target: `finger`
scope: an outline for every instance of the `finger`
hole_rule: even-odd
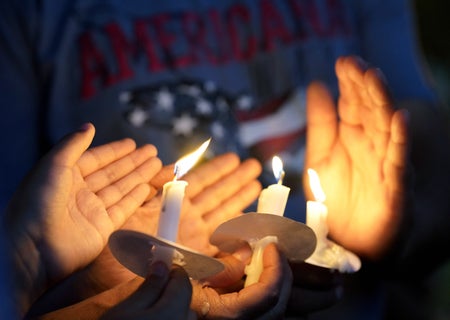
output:
[[[281,287],[280,292],[277,297],[277,302],[274,308],[271,309],[269,314],[271,314],[273,318],[278,318],[284,316],[290,296],[291,291],[292,287],[293,279],[292,273],[287,260],[283,253],[278,250],[274,244],[265,250],[264,255],[269,255],[271,250],[275,251],[278,255],[279,261],[281,264],[282,269],[281,280]]]
[[[192,204],[200,208],[205,212],[207,212],[217,207],[221,203],[231,197],[242,188],[242,187],[258,177],[261,172],[261,166],[257,160],[253,159],[249,159],[245,161],[233,171],[228,173],[227,175],[223,175],[220,180],[217,180],[214,184],[210,185],[195,197],[191,198]]]
[[[227,153],[219,156],[192,170],[182,179],[188,181],[188,186],[186,189],[186,195],[191,198],[195,197],[198,194],[205,188],[211,185],[225,176],[239,166],[240,161],[239,157],[235,154],[231,153]]]
[[[242,283],[242,279],[244,275],[245,264],[242,259],[238,259],[233,255],[227,255],[219,259],[224,265],[224,269],[219,273],[209,277],[203,280],[201,284],[216,288],[226,288],[234,285],[238,283]],[[251,255],[251,250],[248,246],[240,250],[240,252],[246,249],[249,251],[249,255]]]
[[[284,311],[282,306],[287,304],[290,288],[292,285],[292,275],[286,259],[278,252],[275,244],[271,243],[265,248],[263,258],[263,269],[258,282],[242,289],[239,293],[239,297],[238,301],[234,301],[235,307],[239,310],[245,310],[245,316],[249,317],[254,315],[265,314],[268,316],[273,313],[272,317],[279,316]]]
[[[111,163],[123,157],[131,152],[136,149],[136,143],[131,139],[128,138],[112,142],[96,147],[90,149],[86,151],[77,163],[80,169],[82,176],[86,176]]]
[[[328,157],[328,156],[337,136],[337,115],[332,97],[327,88],[320,83],[315,82],[308,86],[307,95],[307,108],[306,112],[307,120],[307,138],[306,161],[308,164],[317,162]]]
[[[181,318],[185,319],[190,313],[190,305],[192,293],[192,286],[188,276],[185,270],[178,266],[174,266],[170,273],[170,278],[159,299],[153,306],[151,311],[162,319],[177,318],[181,319]]]
[[[367,90],[370,102],[368,104],[372,106],[371,115],[365,125],[365,129],[372,140],[374,145],[375,151],[379,158],[384,158],[390,134],[391,126],[391,120],[394,110],[393,101],[389,93],[385,78],[380,69],[369,69],[365,75],[365,81],[367,85]]]
[[[337,59],[335,69],[338,80],[339,89],[340,93],[338,107],[340,120],[347,124],[347,125],[358,126],[362,124],[361,113],[361,107],[364,107],[362,94],[364,91],[364,73],[368,66],[366,62],[360,58],[355,56],[350,56],[348,57],[341,57]]]
[[[386,160],[383,168],[386,179],[390,185],[390,189],[394,191],[403,191],[404,176],[406,171],[408,150],[409,147],[408,142],[408,127],[409,115],[407,110],[403,109],[396,112],[393,117],[392,122],[391,134],[387,152],[386,153]]]
[[[108,186],[132,172],[147,160],[151,159],[155,159],[154,153],[156,147],[149,145],[147,145],[133,151],[125,156],[103,167],[85,177],[85,180],[89,188],[94,192],[96,192],[107,186]],[[153,172],[153,175],[149,177],[149,179],[157,172]]]
[[[157,189],[161,189],[166,182],[173,180],[174,176],[174,163],[170,165],[165,166],[151,179],[150,183],[153,187]]]
[[[47,157],[53,158],[53,162],[55,165],[59,165],[72,167],[82,156],[83,152],[85,152],[89,146],[91,144],[95,134],[95,127],[90,123],[86,123],[79,130],[67,135],[57,143],[46,156]]]
[[[113,223],[115,230],[122,226],[129,217],[140,207],[147,197],[150,191],[150,188],[148,184],[140,184],[132,190],[119,201],[115,204],[107,209],[110,218]]]
[[[160,169],[162,165],[160,159],[153,157],[144,162],[144,163],[119,180],[98,191],[97,194],[104,203],[106,208],[108,208],[113,205],[118,201],[119,201],[137,185],[141,183],[147,183]]]
[[[169,279],[169,271],[167,267],[164,263],[157,261],[150,266],[149,274],[146,278],[144,282],[140,285],[138,289],[125,300],[119,304],[114,308],[116,312],[121,312],[121,310],[127,311],[127,312],[144,310],[157,302],[163,292],[166,285]]]
[[[242,187],[238,192],[233,195],[228,199],[220,204],[216,209],[209,212],[202,217],[209,226],[212,231],[216,229],[222,223],[240,215],[247,208],[256,200],[262,189],[260,181],[253,181],[246,185]]]

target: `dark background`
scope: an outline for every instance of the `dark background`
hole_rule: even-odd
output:
[[[421,44],[426,63],[429,65],[430,76],[443,103],[442,107],[447,115],[448,127],[450,133],[450,25],[450,0],[412,0],[416,10],[416,21]],[[432,309],[429,320],[450,320],[450,261],[437,271],[430,279],[430,296]]]

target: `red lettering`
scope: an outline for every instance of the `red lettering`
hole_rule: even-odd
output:
[[[293,38],[290,32],[284,23],[283,18],[270,0],[262,0],[260,4],[261,4],[261,15],[262,31],[264,42],[264,46],[265,50],[271,51],[275,48],[277,40],[281,40],[285,43],[290,43]]]
[[[184,13],[182,24],[182,28],[185,33],[186,37],[189,47],[189,52],[186,56],[178,58],[176,64],[180,66],[187,66],[195,63],[199,61],[199,57],[195,53],[201,49],[205,49],[205,31],[203,22],[201,18],[196,13],[190,12]]]
[[[166,30],[166,25],[169,19],[168,14],[163,14],[152,17],[152,21],[155,29],[157,39],[159,44],[163,51],[164,55],[168,61],[166,62],[170,65],[176,66],[175,59],[172,46],[175,40],[175,35],[171,33]]]
[[[343,34],[349,34],[351,29],[348,23],[348,21],[345,17],[345,10],[342,1],[336,0],[327,0],[326,4],[328,9],[327,11],[329,14],[329,20],[328,18],[329,24],[330,34],[334,35]]]
[[[304,10],[301,4],[296,0],[290,0],[289,2],[291,11],[293,15],[293,21],[295,22],[297,29],[296,33],[296,37],[301,40],[303,40],[306,38],[307,34],[305,26],[305,15]]]
[[[105,30],[107,34],[112,45],[113,52],[115,56],[118,66],[117,74],[108,81],[112,84],[125,79],[131,78],[134,74],[127,57],[127,53],[132,55],[136,55],[136,47],[128,42],[123,32],[120,28],[116,23],[110,23],[105,26]]]
[[[233,50],[234,57],[238,60],[247,60],[252,58],[256,52],[257,46],[257,40],[252,32],[250,20],[250,13],[248,9],[242,5],[237,5],[233,6],[229,9],[227,17],[232,50]],[[245,44],[247,44],[246,51],[244,48]],[[244,36],[241,40],[239,35]]]
[[[225,28],[223,24],[223,20],[220,17],[219,13],[215,10],[210,10],[208,15],[212,24],[212,28],[213,32],[212,37],[210,43],[214,43],[216,46],[216,57],[212,53],[208,55],[211,62],[216,64],[223,63],[229,59],[229,50],[227,50],[228,46],[228,37],[225,32]]]
[[[141,19],[136,21],[134,27],[135,27],[136,37],[138,42],[143,48],[145,52],[149,65],[149,70],[153,72],[157,72],[163,70],[164,67],[160,59],[157,54],[153,44],[153,42],[149,33],[148,26],[148,20]]]
[[[105,85],[108,81],[108,68],[105,62],[105,58],[94,44],[90,34],[84,32],[79,39],[80,48],[81,82],[81,95],[83,99],[87,99],[91,97],[95,94],[98,85]]]

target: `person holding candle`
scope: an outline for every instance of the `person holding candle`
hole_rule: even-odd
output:
[[[219,142],[211,153],[220,154],[226,151],[234,151],[247,158],[247,149],[264,163],[277,152],[285,161],[287,175],[284,183],[292,188],[285,215],[301,220],[304,210],[303,195],[299,177],[304,167],[306,121],[304,100],[306,87],[314,79],[321,79],[331,90],[333,98],[337,98],[339,89],[334,72],[335,61],[339,56],[357,54],[381,68],[386,73],[394,98],[410,109],[414,146],[412,150],[418,185],[416,194],[425,211],[432,211],[437,218],[427,220],[426,225],[448,226],[445,214],[448,210],[448,171],[443,164],[448,163],[448,142],[444,140],[446,124],[441,125],[441,117],[435,115],[437,100],[426,77],[415,37],[414,17],[409,0],[342,1],[253,1],[229,0],[223,2],[169,1],[163,5],[137,0],[124,2],[108,1],[103,3],[65,0],[46,4],[29,1],[9,1],[1,4],[0,69],[4,71],[0,77],[1,104],[8,107],[8,115],[0,126],[4,130],[2,146],[9,151],[1,157],[2,181],[1,208],[28,168],[66,131],[77,127],[84,121],[94,121],[98,130],[96,144],[131,135],[139,144],[150,142],[156,145],[164,162],[171,162],[209,135]],[[446,234],[426,237],[413,246],[425,254],[430,269],[439,264],[442,255],[433,256],[429,239],[446,239]]]
[[[28,281],[16,282],[14,290],[20,314],[24,314],[37,297],[76,270],[83,268],[98,252],[98,247],[104,245],[104,239],[99,246],[88,240],[97,238],[95,229],[104,236],[116,228],[146,198],[150,191],[145,181],[153,177],[152,183],[160,187],[167,170],[157,173],[161,165],[152,145],[137,149],[131,140],[124,140],[97,147],[84,152],[93,138],[95,128],[87,123],[81,130],[69,135],[50,151],[34,169],[10,203],[7,216],[8,241],[14,254],[13,264],[16,276]],[[80,317],[91,319],[103,315],[103,319],[115,319],[122,316],[132,319],[134,315],[146,313],[162,315],[165,311],[171,316],[190,317],[191,286],[185,272],[176,267],[168,278],[168,268],[156,261],[151,267],[148,280],[136,279],[69,307],[38,316],[42,319],[64,319],[75,313]],[[220,290],[234,285],[242,278],[244,262],[232,257],[225,258],[228,266],[224,274],[210,279],[207,286],[203,283],[197,283],[194,287],[198,299],[194,299],[193,305],[202,299],[202,308],[198,312],[208,313],[213,316],[231,312],[238,314],[283,314],[291,286],[289,266],[273,247],[268,250],[266,280],[258,286],[243,291],[237,301],[234,294],[219,294]],[[250,162],[235,176],[240,178],[239,190],[244,180],[243,171],[250,177],[258,174],[261,170],[257,162]],[[216,175],[220,177],[237,165],[235,156],[226,155],[207,167],[211,169],[221,162],[230,164]],[[25,264],[29,266],[38,265],[48,279],[29,272]],[[90,225],[83,226],[83,216],[94,222],[92,230],[84,234],[80,231]],[[273,291],[280,291],[275,307],[261,302],[265,299],[273,300]],[[25,250],[34,246],[40,258],[33,259]],[[68,216],[79,222],[66,230]],[[259,182],[248,185],[247,191],[260,189]],[[38,241],[44,245],[33,244],[35,237],[45,229]],[[96,301],[108,306],[100,313]],[[199,177],[194,173],[190,179],[194,182]],[[229,201],[228,211],[234,207],[233,201]],[[113,225],[111,229],[106,223],[110,218]],[[156,300],[159,294],[164,286],[164,294]],[[215,186],[215,193],[224,186]],[[89,247],[82,247],[81,243],[89,243]],[[74,201],[80,201],[76,206],[70,204]],[[210,306],[210,310],[205,310],[204,304]],[[202,193],[198,187],[194,194]],[[103,210],[102,204],[110,205]],[[141,308],[143,301],[147,307]],[[222,308],[224,303],[230,308]]]
[[[449,259],[448,254],[435,255],[432,249],[425,252],[424,248],[440,248],[444,251],[449,238],[435,228],[428,229],[421,221],[431,219],[435,222],[440,221],[444,230],[450,221],[439,211],[445,208],[445,201],[440,201],[436,211],[424,210],[423,206],[431,200],[424,189],[412,190],[410,149],[412,140],[409,134],[410,124],[409,113],[404,109],[395,109],[395,102],[390,93],[387,80],[381,70],[371,66],[359,57],[339,57],[336,63],[336,72],[341,92],[336,106],[329,90],[321,83],[315,82],[310,85],[307,92],[307,121],[308,127],[305,166],[317,171],[326,197],[325,203],[327,210],[326,221],[329,238],[357,254],[363,259],[362,275],[355,275],[357,281],[365,276],[381,282],[394,276],[398,278],[398,289],[404,281],[408,286],[409,281],[422,279],[439,265]],[[437,179],[435,185],[448,191],[449,183]],[[412,308],[415,317],[426,316],[426,311]],[[304,184],[310,199],[314,199],[310,193],[308,177],[304,176]],[[373,301],[367,301],[366,306],[371,309],[376,305]],[[443,159],[447,159],[447,151],[442,150]],[[448,174],[448,170],[441,166],[443,173]],[[434,232],[442,235],[434,238]],[[332,315],[324,311],[322,316]],[[448,138],[441,136],[443,142]],[[361,304],[361,295],[357,299]]]
[[[111,232],[119,228],[136,209],[143,203],[150,192],[148,181],[161,169],[161,162],[156,156],[156,147],[149,145],[136,149],[135,143],[129,139],[120,140],[86,151],[94,136],[94,126],[88,123],[78,131],[66,137],[39,162],[10,201],[2,226],[11,252],[16,290],[13,295],[18,307],[19,313],[23,315],[33,303],[44,291],[76,271],[88,265],[103,249]]]

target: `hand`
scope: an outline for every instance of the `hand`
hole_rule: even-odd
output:
[[[150,268],[149,274],[145,280],[140,277],[136,277],[127,282],[82,301],[64,308],[48,313],[39,317],[40,320],[67,319],[73,318],[75,314],[78,320],[100,319],[104,320],[123,319],[149,319],[158,318],[195,319],[195,314],[189,309],[192,291],[192,287],[188,277],[183,269],[176,266],[169,272],[165,264],[161,263],[155,263]]]
[[[260,163],[254,159],[247,159],[241,163],[237,155],[232,153],[228,153],[217,157],[210,161],[190,171],[183,179],[189,183],[186,189],[186,200],[183,206],[179,224],[178,241],[183,245],[210,256],[218,254],[218,249],[210,244],[209,238],[219,225],[228,220],[238,216],[251,204],[256,200],[261,190],[261,184],[257,179],[262,169]]]
[[[226,319],[273,319],[282,318],[285,313],[291,290],[292,282],[292,274],[287,260],[277,249],[274,243],[267,245],[264,251],[263,264],[263,271],[258,282],[249,286],[242,288],[245,263],[248,259],[236,258],[236,253],[221,259],[226,266],[223,272],[202,282],[193,282],[193,294],[191,306],[197,313],[199,318]]]
[[[376,258],[383,254],[391,244],[398,232],[403,219],[402,215],[405,203],[405,189],[404,182],[407,163],[407,133],[406,114],[403,110],[395,111],[383,76],[379,70],[367,67],[364,62],[354,57],[342,57],[337,60],[336,67],[340,91],[338,114],[330,94],[323,86],[317,83],[310,84],[307,94],[307,122],[308,128],[306,158],[306,168],[312,168],[318,172],[322,186],[327,197],[325,202],[329,209],[328,219],[329,233],[332,238],[348,249],[370,258]],[[309,190],[309,181],[304,177],[305,190]]]
[[[210,245],[209,238],[218,225],[227,220],[240,214],[258,195],[261,189],[261,185],[256,179],[262,170],[258,161],[252,159],[241,162],[235,154],[224,154],[193,169],[183,178],[189,183],[186,190],[186,196],[183,205],[179,228],[179,242],[183,245],[212,256],[217,253],[217,248]],[[59,290],[47,300],[54,305],[55,299],[62,296],[64,291],[70,291],[80,298],[85,299],[89,296],[114,287],[135,277],[133,273],[121,265],[112,255],[107,245],[96,260],[74,278],[71,282],[81,290],[67,289]],[[152,235],[156,234],[161,202],[160,195],[149,200],[135,211],[121,228],[133,230]],[[155,188],[161,188],[164,183],[173,179],[173,164],[163,168],[151,181],[151,185]],[[48,311],[48,306],[43,308]],[[45,304],[42,299],[41,304]]]
[[[295,317],[300,316],[305,316],[314,312],[329,308],[339,302],[342,297],[343,289],[343,274],[336,271],[302,262],[303,263],[289,263],[293,274],[293,284],[287,308],[287,315]]]
[[[195,314],[189,309],[192,292],[192,287],[186,272],[180,267],[175,267],[170,273],[170,278],[166,265],[160,262],[153,264],[150,271],[150,275],[138,289],[125,300],[114,307],[101,317],[102,320],[141,319],[168,319],[172,318],[177,319],[195,319]]]
[[[30,280],[28,285],[37,290],[36,295],[50,285],[86,265],[98,255],[105,245],[111,232],[119,228],[145,199],[149,192],[148,180],[161,169],[161,162],[156,156],[156,148],[148,145],[137,150],[134,142],[129,139],[114,142],[86,151],[93,139],[95,130],[91,124],[87,124],[83,129],[67,136],[42,159],[18,190],[8,209],[8,227],[11,244],[15,251],[15,261],[20,271],[19,278]]]

